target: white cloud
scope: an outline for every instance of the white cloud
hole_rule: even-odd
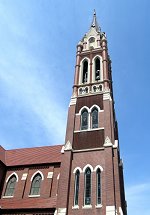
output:
[[[41,76],[38,76],[38,73],[35,72],[34,68],[30,68],[33,70],[29,71],[21,71],[21,72],[13,69],[9,71],[8,70],[2,71],[0,71],[0,76],[1,82],[5,82],[5,86],[7,87],[7,92],[13,96],[11,97],[17,98],[22,106],[32,112],[36,115],[47,132],[45,133],[49,134],[49,138],[52,139],[56,139],[59,141],[64,139],[66,120],[66,110],[63,109],[59,103],[59,100],[56,100],[55,95],[55,84],[48,80],[50,88],[50,90],[45,89],[45,86],[47,86],[47,83],[44,84]]]
[[[150,213],[149,205],[150,197],[149,195],[150,191],[150,183],[143,183],[141,184],[136,184],[132,186],[127,187],[126,190],[126,196],[127,202],[128,208],[127,206],[128,211],[128,215],[134,215],[132,214],[139,215],[149,215]]]

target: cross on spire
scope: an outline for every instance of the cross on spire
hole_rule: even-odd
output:
[[[94,29],[98,32],[102,31],[101,30],[101,28],[100,28],[98,23],[97,20],[95,8],[94,10],[93,19],[91,25],[92,28],[96,28]]]

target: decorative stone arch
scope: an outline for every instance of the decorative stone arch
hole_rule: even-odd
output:
[[[85,173],[86,169],[89,168],[90,168],[91,172],[95,171],[94,170],[93,167],[89,164],[87,164],[83,169],[83,173]]]
[[[87,106],[83,106],[79,111],[79,115],[81,115],[82,112],[85,108],[89,114],[90,110]]]
[[[98,165],[94,168],[94,172],[98,171],[96,170],[99,169],[100,169],[101,173],[103,171],[103,167],[99,165]]]
[[[90,82],[90,59],[87,57],[86,57],[82,59],[80,63],[80,67],[79,80],[79,84],[84,84],[82,82],[83,68],[83,64],[86,59],[88,63],[88,69],[87,82],[85,84]]]
[[[73,172],[75,174],[78,169],[80,173],[82,173],[82,169],[80,167],[76,167]]]
[[[96,55],[92,60],[92,81],[95,82],[96,82],[95,79],[95,62],[96,58],[99,58],[100,62],[100,81],[103,81],[103,63],[102,56],[98,55]]]
[[[44,180],[44,176],[42,172],[38,170],[38,171],[35,172],[32,176],[30,180],[31,181],[33,181],[33,179],[35,176],[36,175],[39,173],[41,175],[42,179],[43,180]]]
[[[101,110],[99,106],[95,104],[89,109],[90,114],[94,108],[97,108],[99,113]]]
[[[18,182],[19,178],[16,172],[11,173],[7,178],[6,181],[6,184],[13,175],[16,177],[17,180],[15,181]]]

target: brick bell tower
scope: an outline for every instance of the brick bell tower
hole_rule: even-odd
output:
[[[117,122],[115,117],[114,100],[113,95],[112,80],[111,61],[108,54],[106,33],[102,32],[98,24],[95,10],[94,12],[93,19],[89,30],[78,44],[77,47],[75,74],[73,89],[73,93],[71,99],[68,112],[68,119],[67,123],[65,144],[62,149],[62,159],[57,201],[57,210],[54,214],[63,215],[84,215],[88,214],[113,215],[126,215],[126,204],[124,191],[123,170],[122,162],[120,158]]]

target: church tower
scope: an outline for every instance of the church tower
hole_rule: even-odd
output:
[[[61,167],[58,190],[57,205],[57,209],[56,214],[61,215],[76,215],[91,214],[95,215],[99,214],[104,215],[126,215],[126,204],[124,191],[123,170],[122,160],[120,158],[120,154],[117,123],[115,115],[112,80],[111,61],[108,52],[106,35],[101,29],[98,24],[95,10],[89,31],[84,36],[77,46],[76,60],[73,92],[69,106],[67,123],[65,144],[62,149],[62,158]]]

